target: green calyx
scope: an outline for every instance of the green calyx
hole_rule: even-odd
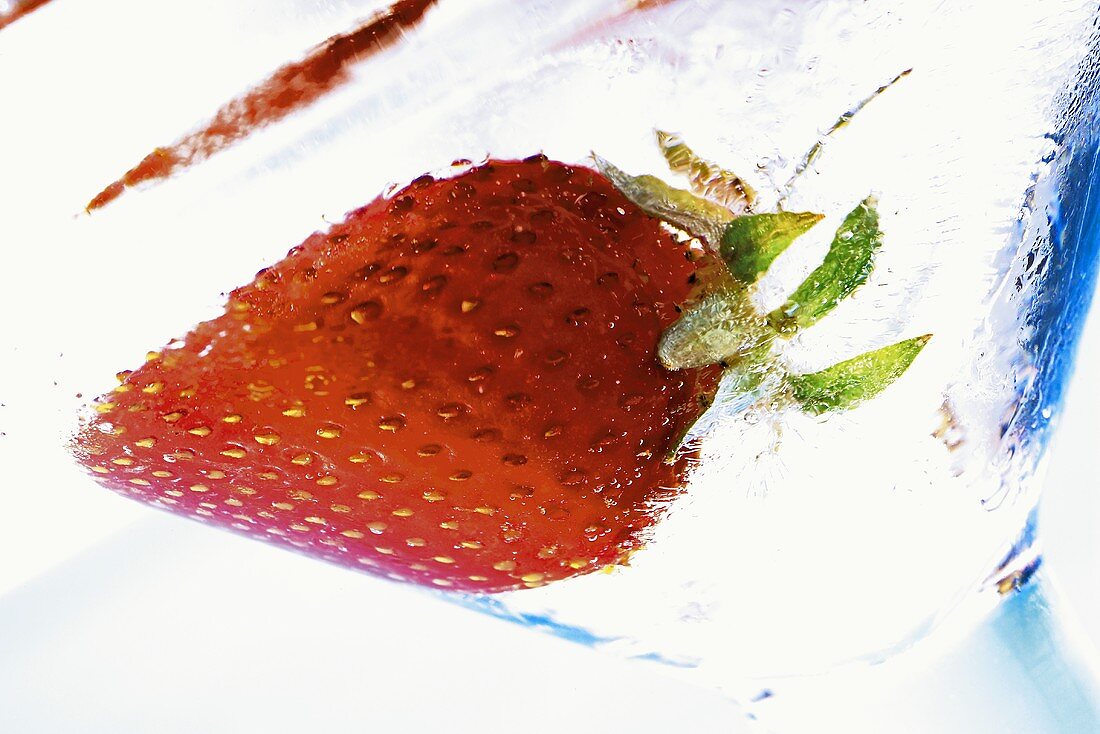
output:
[[[596,156],[597,168],[642,210],[701,240],[723,274],[702,283],[677,320],[662,335],[657,352],[660,363],[669,370],[695,369],[717,364],[723,367],[723,378],[714,394],[699,396],[700,412],[675,443],[667,459],[671,462],[692,441],[704,433],[717,415],[737,413],[757,404],[796,407],[815,416],[849,409],[881,393],[905,373],[932,336],[927,334],[867,352],[813,373],[797,375],[788,369],[778,346],[799,331],[813,326],[865,283],[874,269],[874,257],[884,244],[875,197],[866,198],[847,214],[834,236],[823,262],[795,289],[779,308],[764,314],[753,304],[752,287],[790,245],[824,218],[823,214],[807,212],[750,213],[755,192],[734,174],[696,156],[675,134],[658,132],[658,142],[672,170],[688,177],[691,190],[675,189],[654,176],[632,176]]]

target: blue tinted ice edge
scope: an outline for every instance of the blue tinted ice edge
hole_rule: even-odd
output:
[[[594,648],[619,641],[624,638],[599,636],[582,627],[559,623],[549,616],[511,611],[498,599],[485,595],[444,593],[444,598],[463,607],[529,628],[548,633],[571,642]],[[693,668],[698,666],[698,661],[670,658],[655,652],[649,652],[630,656],[628,658],[649,661],[680,668]]]
[[[1050,246],[1034,265],[1033,299],[1025,315],[1025,330],[1021,345],[1038,372],[1023,397],[1013,423],[1013,430],[1027,440],[1045,443],[1049,435],[1052,421],[1061,406],[1073,365],[1077,347],[1096,286],[1098,264],[1100,260],[1100,202],[1098,158],[1100,154],[1100,131],[1095,100],[1091,100],[1085,119],[1065,138],[1057,172],[1057,192],[1046,211]]]

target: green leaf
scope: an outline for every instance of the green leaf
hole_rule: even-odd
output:
[[[762,317],[753,308],[743,289],[722,288],[704,296],[684,312],[679,319],[666,329],[658,345],[658,358],[665,367],[671,370],[700,367],[721,362],[734,360],[765,343],[771,336],[764,325]]]
[[[710,161],[701,158],[689,147],[685,144],[678,134],[656,130],[656,134],[658,145],[672,171],[687,176],[695,193],[713,200],[733,210],[740,212],[749,212],[755,200],[755,192],[745,181],[735,174]]]
[[[930,334],[904,341],[863,354],[815,373],[787,376],[787,382],[796,401],[808,412],[814,414],[848,409],[867,399],[874,397],[902,375],[931,338]]]
[[[722,206],[684,190],[673,188],[657,177],[647,175],[635,176],[626,173],[601,157],[593,154],[597,168],[606,177],[632,202],[649,215],[659,218],[716,246],[727,222],[734,218],[734,214]]]
[[[818,321],[867,280],[873,268],[874,255],[882,244],[882,234],[878,225],[877,201],[869,196],[847,216],[835,236],[823,263],[802,283],[781,307],[769,314],[768,321],[779,334],[787,336]]]
[[[747,284],[755,282],[770,266],[774,259],[786,249],[793,241],[811,228],[824,217],[820,214],[810,213],[779,212],[743,216],[735,219],[728,224],[722,236],[719,252],[730,272],[735,278]]]

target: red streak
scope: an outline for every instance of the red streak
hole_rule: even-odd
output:
[[[621,9],[608,14],[576,32],[564,42],[558,44],[555,48],[570,48],[599,38],[603,38],[626,23],[632,16],[679,2],[679,0],[623,0]]]
[[[210,121],[167,147],[157,148],[121,178],[110,184],[91,200],[86,208],[89,212],[105,205],[120,196],[126,188],[142,183],[165,179],[182,169],[206,159],[258,130],[308,106],[349,79],[348,67],[389,47],[400,38],[403,31],[415,25],[438,0],[398,0],[391,7],[350,31],[330,38],[310,51],[303,59],[283,66],[257,86],[221,107]]]
[[[0,30],[23,16],[30,13],[49,2],[49,0],[17,0],[11,9],[5,13],[0,13]]]

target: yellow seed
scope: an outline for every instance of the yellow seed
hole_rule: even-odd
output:
[[[141,389],[143,393],[152,394],[156,394],[160,393],[163,389],[164,385],[160,382],[154,382]]]
[[[102,466],[93,466],[91,469],[94,473],[105,474],[109,473],[109,468]]]
[[[308,465],[312,462],[312,457],[307,454],[301,454],[296,456],[291,459],[291,463],[302,466]]]
[[[451,475],[449,478],[452,481],[466,481],[472,476],[471,472],[463,470]]]
[[[358,453],[347,458],[352,463],[366,463],[371,459],[371,455],[363,453]]]
[[[378,499],[381,495],[375,491],[369,490],[365,490],[357,494],[357,497],[364,500],[373,500]]]
[[[279,536],[285,536],[286,532],[278,528],[273,528],[269,528],[265,531],[268,533]]]
[[[401,387],[406,390],[415,388],[416,384],[415,380],[409,379],[401,383]]]
[[[317,429],[316,433],[319,437],[327,439],[333,439],[337,438],[342,434],[339,428],[332,426],[327,426]]]
[[[169,423],[175,423],[183,417],[183,414],[179,412],[171,412],[161,416],[163,421]]]
[[[342,536],[354,539],[360,539],[366,536],[361,531],[355,530],[345,530],[340,533]]]
[[[185,494],[181,491],[177,490],[165,490],[164,494],[174,497],[181,497]]]
[[[193,492],[202,493],[206,492],[210,489],[205,485],[197,484],[189,486],[189,490]]]
[[[171,455],[178,461],[190,460],[194,458],[195,454],[191,451],[186,449],[179,449]]]
[[[195,514],[206,517],[212,517],[213,513],[208,510],[201,508],[195,510]]]
[[[476,575],[466,577],[471,581],[480,582],[487,581],[488,577]]]
[[[462,548],[473,549],[480,549],[484,547],[480,542],[474,541],[464,541],[460,544]]]
[[[378,521],[367,523],[366,527],[373,533],[376,534],[380,534],[384,532],[388,527],[386,523]]]
[[[351,512],[351,507],[346,505],[340,504],[334,504],[329,507],[334,512],[344,514]]]
[[[157,470],[152,472],[152,476],[159,478],[169,478],[173,476],[171,472],[164,470]]]
[[[244,418],[238,414],[231,414],[223,417],[222,421],[229,424],[233,424],[241,422]]]
[[[214,480],[225,479],[225,473],[219,470],[211,470],[206,472],[205,473],[208,478]]]
[[[210,428],[205,426],[200,426],[195,428],[189,429],[187,432],[192,435],[200,437],[204,437],[208,436],[212,432]]]
[[[131,466],[134,462],[132,458],[126,457],[121,457],[112,460],[112,463],[117,465],[124,466]]]
[[[129,479],[130,483],[140,486],[150,486],[150,482],[144,479],[139,478]]]
[[[408,565],[410,570],[421,571],[426,571],[430,569],[423,564],[417,563]]]
[[[317,322],[307,322],[309,323],[294,325],[294,332],[306,332],[315,331],[318,327]]]
[[[463,300],[461,304],[461,309],[463,313],[468,313],[474,310],[479,305],[479,301],[475,300]]]
[[[279,479],[279,475],[275,473],[271,472],[261,472],[257,474],[257,477],[266,480],[275,480]]]
[[[543,580],[544,576],[542,573],[529,573],[521,576],[521,580],[527,583],[537,583]]]
[[[307,526],[302,524],[295,523],[290,525],[289,528],[296,531],[301,532],[307,532],[311,529]]]
[[[224,500],[224,504],[235,507],[240,507],[244,504],[239,500],[235,498],[229,498]]]
[[[395,552],[392,549],[383,547],[375,547],[374,550],[379,553],[385,555],[391,555]]]
[[[501,561],[493,564],[493,569],[500,571],[513,571],[516,567],[516,562],[509,560]]]
[[[434,578],[436,579],[432,579],[431,583],[438,586],[444,587],[448,587],[454,585],[451,581],[444,579]]]
[[[256,494],[256,490],[250,487],[237,487],[232,490],[235,492],[243,495],[250,496]]]
[[[284,510],[290,510],[294,509],[295,505],[291,503],[287,502],[275,502],[271,504],[275,509]]]
[[[281,436],[274,433],[258,434],[254,436],[254,440],[259,444],[269,446],[277,444],[281,441]]]
[[[391,484],[395,484],[401,482],[403,478],[403,475],[388,475],[381,478],[380,481]]]
[[[427,491],[423,493],[423,497],[426,501],[431,502],[435,502],[443,500],[446,496],[444,494],[438,491]]]
[[[355,408],[370,402],[371,398],[369,394],[361,393],[356,393],[345,398],[345,405]]]
[[[228,457],[238,459],[246,457],[246,451],[240,448],[232,448],[220,452],[221,455]]]
[[[302,490],[292,490],[288,495],[293,499],[301,501],[308,501],[313,499],[314,497],[310,492]]]
[[[496,508],[492,507],[485,506],[475,507],[475,512],[481,514],[491,516],[496,513]]]
[[[197,393],[197,391],[194,387],[191,387],[180,390],[179,395],[182,398],[189,398],[194,397]]]
[[[391,514],[398,517],[411,517],[414,513],[412,509],[406,508],[401,508],[394,510]]]
[[[116,407],[115,403],[108,402],[106,403],[102,403],[95,406],[95,410],[99,413],[103,414],[109,412]]]
[[[127,384],[123,384],[114,388],[112,391],[113,392],[118,394],[130,392],[133,387]]]
[[[161,355],[160,353],[153,351],[148,351],[146,357],[146,361],[151,362],[160,359]]]
[[[310,516],[305,518],[305,521],[313,524],[322,525],[327,525],[327,521],[321,517],[315,516]]]
[[[281,415],[294,418],[298,418],[305,417],[306,413],[304,408],[296,407],[283,410]]]
[[[426,542],[423,538],[415,537],[406,539],[406,544],[411,547],[422,547],[426,545]]]
[[[152,437],[147,437],[139,440],[135,442],[135,445],[144,448],[150,448],[154,446],[156,442],[156,439]]]
[[[433,557],[434,562],[435,561],[442,564],[452,564],[456,562],[453,558],[446,556],[437,556]]]
[[[458,523],[453,521],[446,521],[441,523],[440,523],[439,527],[443,529],[452,530],[458,530]]]

